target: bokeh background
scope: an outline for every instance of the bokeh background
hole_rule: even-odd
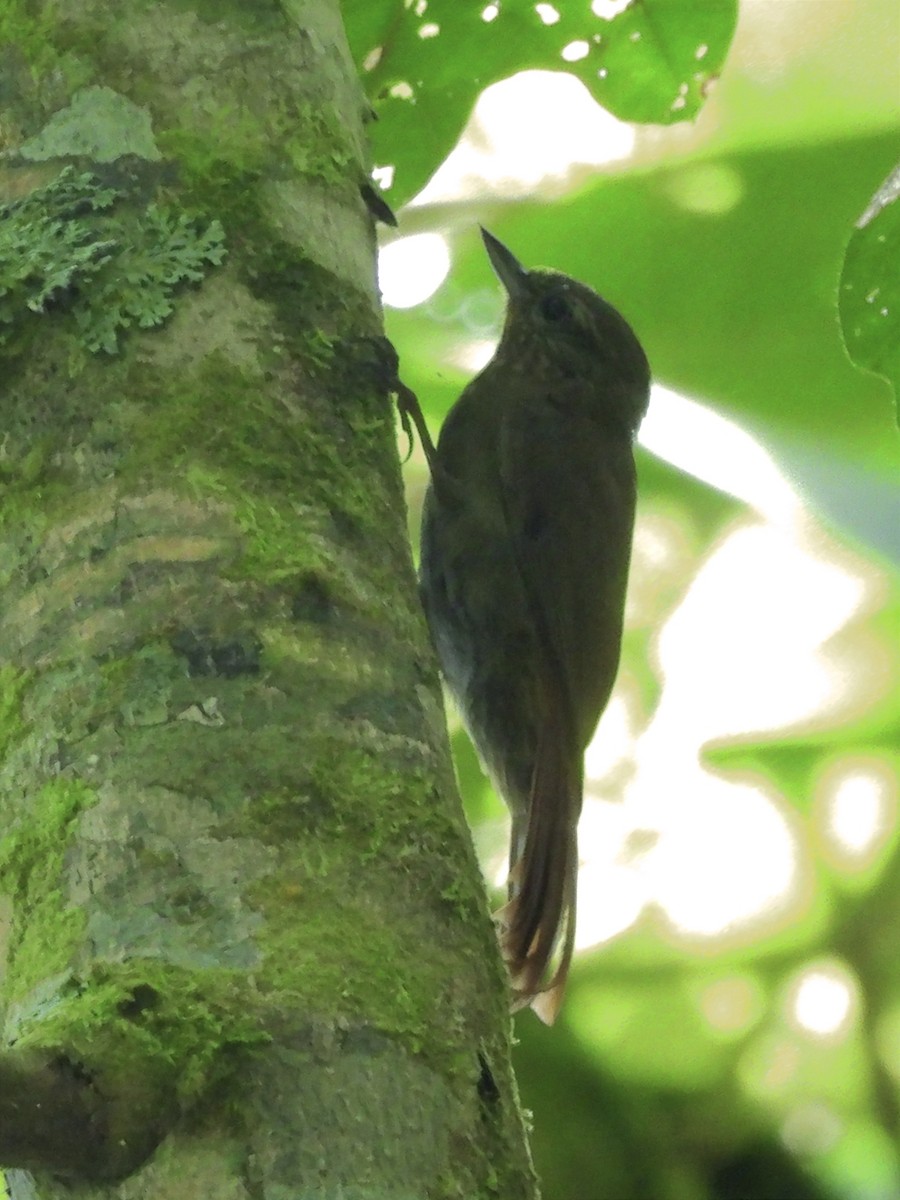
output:
[[[657,381],[638,449],[640,497],[622,664],[614,695],[587,756],[576,966],[563,1016],[551,1031],[520,1014],[516,1063],[546,1200],[784,1200],[900,1197],[900,788],[900,459],[895,402],[889,382],[852,364],[842,342],[837,306],[844,254],[857,221],[900,157],[900,12],[894,0],[746,0],[729,24],[727,3],[666,4],[684,11],[697,68],[646,125],[619,120],[646,96],[605,95],[610,76],[631,80],[628,51],[598,59],[626,2],[450,5],[420,1],[404,5],[404,36],[378,25],[373,5],[346,4],[350,39],[381,121],[374,128],[377,176],[400,222],[383,236],[379,270],[389,332],[434,431],[467,380],[489,357],[498,333],[503,297],[479,244],[480,221],[529,265],[553,266],[591,284],[625,312],[645,344]],[[461,787],[490,886],[503,881],[507,820],[457,722],[452,737]],[[427,471],[417,450],[406,468],[413,538]],[[888,287],[865,298],[900,348],[896,308]],[[482,82],[511,75],[483,91],[461,138],[458,128]],[[635,18],[653,16],[651,1],[630,7]],[[897,286],[900,262],[880,265]]]

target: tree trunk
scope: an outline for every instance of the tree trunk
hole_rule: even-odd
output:
[[[0,1067],[0,1154],[13,1200],[112,1196],[136,1200],[522,1198],[536,1195],[510,1070],[505,985],[471,843],[455,795],[435,667],[414,591],[389,394],[393,367],[380,322],[371,221],[360,190],[366,179],[365,106],[345,44],[336,0],[153,5],[92,0],[14,2],[0,22],[6,156],[0,167],[0,579],[0,885],[9,898]]]

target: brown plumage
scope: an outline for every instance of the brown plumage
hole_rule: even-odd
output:
[[[512,820],[508,902],[497,916],[517,1008],[528,1003],[549,1023],[558,1011],[572,954],[578,860],[576,834],[582,799],[583,753],[610,694],[617,669],[635,503],[633,439],[647,406],[650,368],[634,333],[616,310],[584,285],[553,271],[526,271],[499,241],[483,230],[486,249],[509,298],[505,326],[494,358],[464,391],[444,422],[436,449],[426,444],[432,475],[423,513],[420,581],[424,607],[444,675],[489,774],[508,805]]]

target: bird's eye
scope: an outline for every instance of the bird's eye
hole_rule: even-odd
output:
[[[542,298],[539,304],[539,309],[542,316],[549,321],[559,321],[571,315],[571,310],[565,299],[557,293],[550,293]]]

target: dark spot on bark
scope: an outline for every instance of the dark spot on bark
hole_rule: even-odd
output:
[[[546,526],[546,515],[545,510],[541,507],[535,505],[527,515],[524,523],[523,530],[524,535],[527,540],[537,540],[544,533]]]
[[[117,590],[116,597],[118,604],[124,606],[134,596],[135,590],[135,585],[133,577],[130,574],[122,577]]]
[[[404,695],[399,697],[387,691],[373,689],[358,694],[337,709],[338,714],[343,721],[351,722],[358,721],[368,722],[383,732],[415,737],[417,729],[408,698]]]
[[[358,514],[340,509],[336,509],[331,512],[332,525],[339,539],[344,540],[352,545],[362,545],[368,536],[367,531]]]
[[[334,614],[334,608],[325,585],[320,579],[314,576],[307,576],[302,583],[300,589],[293,599],[291,609],[291,614],[294,620],[309,622],[315,624],[327,624]]]
[[[344,339],[341,351],[347,351],[346,357],[351,358],[363,380],[373,383],[379,391],[386,394],[393,391],[397,382],[399,362],[397,352],[392,343],[384,336]]]
[[[155,1007],[159,998],[157,991],[148,984],[142,984],[135,987],[128,998],[119,1004],[119,1011],[123,1016],[131,1018],[136,1017],[143,1012]]]
[[[41,565],[34,565],[29,568],[26,573],[26,579],[29,585],[34,585],[38,584],[49,578],[49,573],[47,569]]]
[[[226,678],[235,678],[242,675],[255,675],[259,673],[262,645],[258,638],[252,635],[242,639],[219,641],[203,631],[184,629],[174,635],[170,641],[172,649],[187,660],[189,676],[218,676]]]
[[[55,750],[50,754],[48,762],[50,767],[54,774],[62,772],[72,762],[74,757],[71,753],[67,744],[64,740],[58,739],[56,745]]]
[[[477,1087],[479,1098],[485,1103],[495,1104],[500,1098],[500,1092],[485,1055],[479,1050],[478,1057],[480,1072]]]
[[[48,1065],[55,1072],[61,1076],[65,1076],[79,1083],[92,1084],[94,1077],[93,1073],[89,1071],[85,1065],[64,1055],[60,1054],[51,1059]]]

